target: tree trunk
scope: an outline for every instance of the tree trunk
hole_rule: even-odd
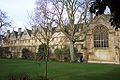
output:
[[[70,54],[71,62],[75,62],[76,60],[74,48],[74,42],[72,41],[70,41]]]
[[[47,51],[45,57],[46,57],[45,60],[45,80],[48,80],[48,74],[47,76],[48,70],[48,62],[49,50],[49,41],[47,41]]]
[[[45,60],[45,80],[49,79],[48,78],[47,71],[48,73],[48,64],[47,66],[48,58],[48,49],[47,52]]]

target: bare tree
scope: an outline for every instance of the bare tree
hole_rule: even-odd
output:
[[[34,30],[33,35],[33,36],[39,40],[42,44],[46,44],[47,46],[47,50],[44,51],[47,51],[43,53],[45,53],[45,63],[46,61],[45,76],[46,80],[48,79],[47,74],[47,65],[49,53],[50,50],[49,49],[50,41],[52,40],[52,36],[54,32],[55,28],[54,26],[54,22],[51,20],[54,18],[54,14],[52,14],[49,12],[49,8],[48,7],[49,1],[47,0],[37,0],[36,3],[36,7],[34,12],[34,16],[31,17],[31,21],[32,21],[31,25],[35,25],[33,26],[34,27],[32,28],[37,30]]]
[[[4,11],[0,10],[0,30],[1,32],[0,33],[4,33],[4,30],[5,32],[8,28],[9,27],[11,26],[11,22],[8,17]]]
[[[46,60],[46,71],[45,75],[47,80],[47,63],[49,51],[49,44],[52,39],[53,29],[53,24],[56,24],[58,28],[59,26],[61,30],[68,39],[69,39],[70,43],[70,51],[71,61],[74,62],[76,60],[75,57],[74,45],[76,41],[77,42],[83,41],[85,40],[88,29],[88,27],[92,19],[91,15],[88,13],[89,7],[89,0],[37,0],[36,2],[35,15],[31,18],[32,22],[31,24],[36,26],[34,27],[38,27],[44,30],[41,31],[40,29],[37,30],[37,34],[35,31],[33,34],[41,43],[45,43],[47,45]],[[79,30],[79,33],[76,31]],[[79,37],[82,36],[82,38]]]
[[[89,28],[88,27],[92,19],[92,14],[89,13],[89,8],[90,0],[51,0],[53,8],[54,9],[50,12],[56,16],[53,20],[53,21],[57,23],[57,24],[60,28],[61,30],[68,39],[69,39],[70,43],[69,46],[70,44],[70,53],[71,61],[74,62],[76,60],[74,52],[74,46],[75,42],[80,42],[85,40],[86,39],[86,35]],[[79,30],[79,33],[76,31]],[[81,39],[80,37],[81,35]]]

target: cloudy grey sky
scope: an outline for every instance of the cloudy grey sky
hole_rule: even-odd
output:
[[[37,0],[0,0],[0,8],[1,10],[6,12],[7,13],[7,17],[8,15],[13,22],[13,26],[16,26],[18,28],[19,27],[23,27],[23,29],[25,25],[26,27],[28,24],[28,16],[29,18],[28,14],[29,14],[34,10],[35,6],[35,1]]]
[[[16,27],[15,30],[18,30],[16,29],[20,27],[24,28],[30,26],[28,25],[29,21],[29,19],[28,21],[29,16],[33,11],[35,7],[35,1],[37,0],[0,0],[0,8],[3,12],[4,10],[13,22],[13,27],[17,26]],[[109,10],[106,10],[106,13],[109,13]]]

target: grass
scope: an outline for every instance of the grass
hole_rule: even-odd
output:
[[[54,80],[120,80],[120,65],[110,64],[88,64],[82,63],[84,64],[76,63],[72,63],[58,62],[54,62],[50,61],[49,63],[48,61],[48,74],[49,78],[53,79]],[[32,79],[32,80],[36,80],[38,76],[43,75],[45,70],[44,69],[45,65],[44,62],[40,62],[29,60],[21,60],[5,59],[0,59],[0,80],[8,80],[9,77],[13,75],[17,77],[18,76],[22,74],[24,75],[25,74],[29,75]]]

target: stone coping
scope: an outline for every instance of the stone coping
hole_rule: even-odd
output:
[[[88,61],[88,63],[100,63],[111,64],[120,64],[120,63],[116,62],[104,61]]]

